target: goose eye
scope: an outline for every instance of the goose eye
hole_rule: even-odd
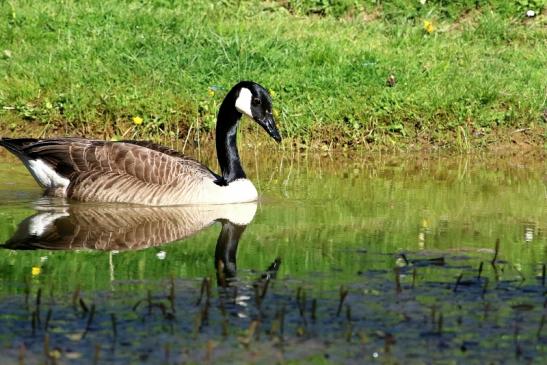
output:
[[[258,98],[253,98],[252,103],[253,106],[257,106],[261,104],[261,100]]]

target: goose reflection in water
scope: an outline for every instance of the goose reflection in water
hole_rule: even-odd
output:
[[[38,212],[22,221],[13,236],[2,246],[6,249],[23,250],[45,249],[50,250],[76,250],[85,249],[111,251],[140,250],[187,238],[212,225],[216,222],[220,222],[222,226],[217,242],[214,255],[214,263],[219,286],[229,286],[236,274],[236,254],[239,241],[247,225],[253,220],[257,207],[255,202],[242,204],[158,207],[119,205],[67,204],[63,202],[54,201],[50,198],[43,198],[36,207]]]

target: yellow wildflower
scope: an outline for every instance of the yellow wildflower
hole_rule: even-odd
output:
[[[41,271],[41,268],[37,266],[33,266],[31,272],[32,276],[36,276],[40,275]]]
[[[213,89],[209,88],[208,90],[208,94],[211,98],[212,97],[215,95],[215,91]]]
[[[435,31],[435,27],[432,22],[428,20],[424,20],[423,24],[423,28],[427,33],[431,33]]]
[[[136,125],[141,125],[143,123],[143,119],[142,118],[138,116],[134,116],[132,119],[133,123]]]
[[[270,95],[272,98],[276,96],[276,92],[274,90],[270,89],[268,90]]]
[[[56,360],[60,359],[61,355],[62,355],[60,351],[61,350],[55,349],[49,352],[50,359],[51,358]]]

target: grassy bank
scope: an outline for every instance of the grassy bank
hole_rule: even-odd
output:
[[[178,137],[194,140],[208,136],[214,127],[216,110],[226,91],[240,79],[253,79],[272,90],[280,127],[289,144],[321,145],[412,146],[447,146],[464,149],[508,142],[544,146],[546,135],[547,55],[547,31],[543,0],[458,2],[397,0],[391,1],[226,1],[213,4],[208,1],[103,1],[0,1],[0,135],[82,135],[109,138],[149,138],[165,141]],[[524,15],[529,10],[536,12],[534,18]]]

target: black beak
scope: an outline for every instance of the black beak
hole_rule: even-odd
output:
[[[266,116],[266,117],[262,119],[257,121],[275,141],[279,143],[282,139],[280,134],[276,126],[273,116]]]

